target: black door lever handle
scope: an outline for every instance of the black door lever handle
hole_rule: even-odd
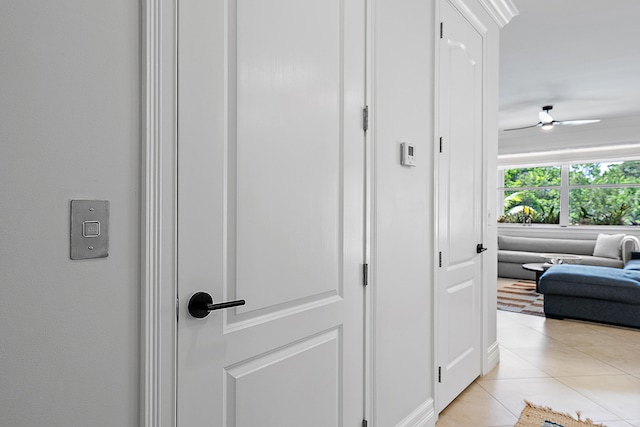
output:
[[[487,250],[488,248],[483,247],[483,245],[484,244],[481,243],[477,244],[476,251],[478,254],[483,252]]]
[[[209,313],[211,311],[245,305],[245,300],[238,300],[225,302],[214,304],[211,295],[205,292],[198,292],[193,294],[189,301],[188,310],[192,317],[199,318],[205,318]]]

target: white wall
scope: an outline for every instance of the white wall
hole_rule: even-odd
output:
[[[434,2],[406,0],[374,0],[373,4],[374,24],[374,42],[372,87],[375,97],[372,101],[373,115],[372,125],[374,150],[373,258],[374,280],[372,284],[374,327],[374,418],[376,426],[395,426],[423,405],[428,407],[433,395],[432,318],[433,270],[433,136]],[[409,168],[400,165],[400,142],[415,144],[417,167]]]
[[[139,179],[139,94],[139,2],[127,0],[98,1],[94,0],[24,0],[0,2],[0,290],[0,426],[138,426],[139,382]],[[111,203],[110,256],[105,259],[74,261],[69,260],[69,204],[71,199],[108,199]]]

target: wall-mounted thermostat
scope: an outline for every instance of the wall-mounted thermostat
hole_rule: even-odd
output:
[[[416,167],[415,158],[415,149],[413,145],[406,143],[401,143],[401,164],[405,166]]]

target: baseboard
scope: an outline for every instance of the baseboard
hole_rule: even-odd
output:
[[[498,340],[491,345],[489,347],[487,351],[486,360],[486,364],[483,370],[483,375],[487,375],[489,373],[498,365],[500,358],[500,353]]]
[[[435,427],[436,417],[434,403],[434,399],[428,399],[417,408],[403,420],[396,425],[396,427]]]

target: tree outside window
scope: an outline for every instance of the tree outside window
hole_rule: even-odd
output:
[[[498,175],[502,180],[498,187],[499,195],[498,200],[503,200],[503,213],[497,221],[505,223],[521,223],[525,224],[540,223],[568,225],[640,225],[640,160],[628,160],[616,162],[598,162],[578,164],[568,164],[538,167],[512,168],[500,169]],[[569,207],[563,210],[561,206]]]
[[[546,167],[517,168],[504,170],[504,185],[501,189],[504,203],[503,215],[498,220],[499,222],[528,224],[535,223],[543,223],[558,224],[560,208],[560,187],[561,181],[560,166]]]

